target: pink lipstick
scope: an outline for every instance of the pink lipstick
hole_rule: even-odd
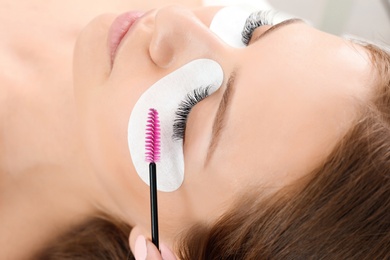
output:
[[[120,15],[116,18],[110,28],[108,36],[108,40],[109,50],[112,63],[114,59],[118,48],[122,40],[131,27],[140,17],[144,15],[144,13],[139,11],[130,11],[132,12],[127,12]]]

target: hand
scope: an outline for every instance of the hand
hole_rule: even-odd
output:
[[[160,243],[160,245],[161,255],[159,251],[151,241],[147,240],[144,236],[140,235],[137,238],[135,243],[134,256],[136,260],[176,260],[176,259],[175,255],[171,252],[169,248],[162,243]]]
[[[168,246],[161,242],[160,243],[160,252],[150,240],[145,238],[143,231],[139,227],[134,227],[130,234],[129,241],[130,247],[136,260],[176,260],[174,253],[170,250]]]

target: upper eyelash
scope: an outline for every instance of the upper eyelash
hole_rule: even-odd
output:
[[[250,15],[247,19],[244,26],[242,33],[242,42],[246,45],[248,45],[254,31],[257,28],[264,25],[274,25],[274,19],[277,13],[276,11],[272,10],[265,10],[267,11],[262,10],[262,11],[255,12]]]
[[[184,140],[186,126],[187,120],[188,115],[194,106],[205,98],[209,96],[211,85],[206,87],[200,87],[188,93],[179,105],[175,113],[175,117],[173,127],[173,137],[172,135],[173,140]]]
[[[172,138],[175,140],[184,140],[187,118],[191,110],[194,106],[205,98],[209,96],[209,92],[211,85],[206,87],[200,87],[187,94],[184,99],[179,105],[175,113],[175,117],[173,127],[173,133]],[[273,21],[276,14],[276,12],[272,10],[268,10],[264,11],[259,11],[251,14],[247,19],[244,27],[242,33],[242,41],[246,46],[249,42],[255,29],[261,26],[266,25],[273,25]]]

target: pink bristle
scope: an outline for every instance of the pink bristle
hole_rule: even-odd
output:
[[[156,109],[151,108],[150,110],[149,108],[148,118],[146,128],[145,148],[146,150],[145,155],[146,161],[150,163],[154,162],[158,162],[160,158],[160,147],[161,149],[160,142],[160,124],[158,116],[158,113]]]

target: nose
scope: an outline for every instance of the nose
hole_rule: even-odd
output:
[[[212,58],[212,50],[218,48],[218,40],[216,36],[212,34],[208,27],[201,22],[192,11],[181,7],[170,6],[157,10],[155,18],[155,27],[149,49],[151,58],[156,65],[162,68],[168,68],[172,66],[177,66],[198,58]]]

